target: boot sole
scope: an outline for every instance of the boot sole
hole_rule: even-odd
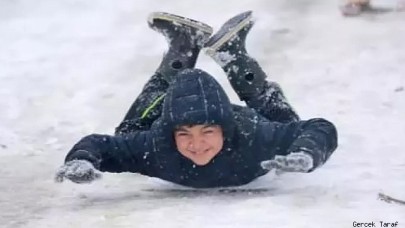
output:
[[[252,17],[252,13],[253,12],[250,11],[243,13],[236,16],[227,21],[221,29],[206,43],[205,50],[206,53],[211,56],[214,55],[217,50],[225,43],[236,36],[237,33],[248,25],[249,23],[253,23]],[[233,22],[234,24],[236,19],[239,22],[235,24],[233,26]]]
[[[180,24],[183,25],[195,28],[209,34],[213,34],[213,30],[212,27],[204,23],[188,18],[173,14],[162,12],[154,12],[150,14],[148,18],[148,23],[153,25],[153,21],[156,19],[164,20],[169,21],[175,22]]]

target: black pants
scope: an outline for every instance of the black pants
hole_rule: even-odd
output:
[[[162,75],[155,73],[145,85],[140,95],[139,95],[131,106],[120,125],[116,129],[115,134],[120,135],[139,130],[148,130],[154,121],[160,116],[162,109],[162,105],[166,91],[169,85],[163,78]],[[287,101],[281,89],[277,83],[266,81],[265,90],[258,96],[253,98],[246,102],[248,107],[256,110],[261,115],[270,121],[281,122],[291,122],[300,120],[298,116]]]

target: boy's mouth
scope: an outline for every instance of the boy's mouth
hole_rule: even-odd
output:
[[[208,153],[210,149],[205,149],[207,150],[195,151],[189,151],[193,154],[196,155],[200,155]]]

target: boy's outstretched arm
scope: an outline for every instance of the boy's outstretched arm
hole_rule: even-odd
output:
[[[67,176],[70,170],[70,177],[74,176],[74,172],[75,170],[78,177],[79,175],[77,183],[79,183],[81,179],[92,178],[96,179],[98,173],[91,169],[93,168],[103,172],[113,172],[117,173],[122,172],[130,172],[141,173],[149,176],[153,175],[156,165],[155,152],[153,144],[153,138],[150,131],[140,131],[129,134],[120,136],[114,136],[94,134],[82,138],[79,142],[74,145],[65,158],[65,163],[57,173],[57,180],[63,180],[63,176],[74,181],[73,179]],[[84,174],[79,172],[80,171],[86,172]],[[79,161],[88,161],[86,162],[77,162]]]
[[[260,149],[261,164],[263,168],[270,169],[275,168],[283,171],[302,172],[310,172],[325,163],[337,147],[337,131],[334,125],[330,122],[324,119],[317,118],[306,121],[300,121],[287,124],[281,124],[272,122],[268,122],[260,125],[259,132],[261,134]]]

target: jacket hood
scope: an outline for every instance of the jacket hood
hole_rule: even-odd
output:
[[[174,81],[168,89],[164,100],[162,114],[163,120],[172,131],[176,126],[183,125],[210,124],[220,125],[223,128],[224,136],[229,137],[232,131],[233,124],[233,119],[232,106],[226,93],[217,81],[210,75],[204,71],[199,69],[186,69],[175,76]]]

